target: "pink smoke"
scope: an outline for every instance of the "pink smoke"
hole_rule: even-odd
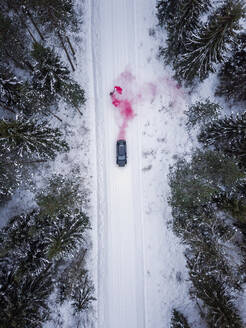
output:
[[[186,96],[185,92],[181,85],[179,84],[169,76],[166,75],[166,76],[159,78],[158,81],[161,86],[169,90],[168,91],[175,104],[179,99],[184,99]]]
[[[126,131],[126,129],[128,125],[128,121],[133,119],[135,115],[130,101],[126,99],[118,99],[119,95],[123,95],[122,94],[123,89],[118,86],[114,86],[114,91],[110,93],[111,99],[112,99],[112,103],[114,106],[119,108],[120,114],[123,121],[120,127],[119,133],[118,135],[118,139],[125,139]]]
[[[186,96],[184,89],[174,80],[170,76],[166,75],[158,78],[155,82],[148,82],[140,84],[137,82],[136,77],[130,72],[127,68],[124,72],[122,72],[118,78],[115,86],[113,90],[110,94],[112,103],[119,111],[120,116],[121,120],[119,127],[118,139],[126,139],[126,130],[128,126],[129,121],[133,120],[136,115],[133,109],[136,106],[140,103],[148,102],[151,103],[155,100],[157,96],[161,96],[167,99],[172,99],[173,109],[177,109],[182,106],[182,102]]]

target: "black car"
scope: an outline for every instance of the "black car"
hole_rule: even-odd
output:
[[[116,162],[120,167],[124,167],[127,163],[127,156],[126,141],[124,140],[118,140],[116,146]]]

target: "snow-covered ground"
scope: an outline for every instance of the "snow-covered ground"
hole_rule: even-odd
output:
[[[89,12],[91,28],[89,37],[91,51],[90,66],[90,85],[89,110],[94,111],[95,125],[95,186],[95,200],[97,204],[95,244],[97,249],[97,279],[96,283],[97,297],[97,326],[101,328],[142,328],[167,327],[170,322],[171,311],[174,306],[192,319],[192,327],[196,327],[197,310],[189,298],[187,277],[183,247],[167,225],[171,219],[171,210],[167,202],[169,191],[167,176],[169,171],[169,166],[174,160],[176,155],[189,149],[191,145],[184,127],[184,112],[189,100],[185,92],[171,78],[171,73],[164,70],[157,58],[158,42],[152,32],[155,24],[155,0],[109,0],[105,1],[91,0]],[[128,165],[120,169],[115,163],[115,150],[120,122],[109,95],[115,85],[120,85],[123,89],[123,96],[130,97],[136,117],[130,121],[126,130],[126,137],[128,149]]]
[[[72,149],[68,154],[61,154],[54,163],[48,164],[37,175],[37,189],[43,181],[43,177],[55,173],[71,174],[72,169],[80,168],[83,186],[91,190],[91,203],[88,210],[92,223],[91,235],[93,247],[88,257],[93,260],[87,262],[95,282],[96,294],[95,311],[88,316],[73,318],[71,304],[66,304],[61,308],[56,308],[53,301],[53,320],[44,327],[129,328],[169,328],[172,308],[176,308],[185,314],[192,328],[203,328],[202,324],[199,320],[198,309],[189,296],[189,283],[185,265],[184,248],[171,230],[171,209],[168,203],[169,190],[168,181],[169,166],[174,162],[177,155],[189,150],[193,146],[184,127],[184,112],[191,101],[196,101],[201,95],[205,98],[212,97],[216,80],[212,77],[208,79],[190,96],[171,79],[172,72],[164,68],[156,57],[158,52],[159,36],[155,29],[157,23],[155,15],[156,0],[77,0],[77,12],[83,22],[81,33],[73,39],[77,60],[75,78],[88,93],[87,110],[83,110],[83,116],[61,109],[59,115],[70,132],[67,137]],[[116,141],[118,137],[121,124],[118,109],[113,106],[109,94],[116,84],[123,88],[123,97],[129,98],[135,114],[124,131],[128,150],[128,165],[121,169],[115,164]],[[26,203],[34,204],[33,194],[25,194],[25,202],[20,198],[19,203],[14,199],[5,210],[4,216],[26,207]]]

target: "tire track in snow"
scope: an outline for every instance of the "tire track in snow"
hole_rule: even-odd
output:
[[[143,327],[147,327],[148,319],[147,305],[146,282],[146,273],[147,271],[145,265],[146,258],[145,251],[144,243],[145,239],[144,228],[144,210],[143,191],[142,166],[143,168],[142,161],[142,118],[139,106],[138,108],[136,120],[137,126],[137,134],[138,146],[139,152],[138,150],[137,169],[140,171],[138,184],[133,185],[138,185],[139,191],[140,206],[139,207],[139,222],[141,227],[140,232],[138,239],[139,241],[141,254],[140,259],[140,263],[139,267],[141,268],[142,272],[142,283],[144,287],[142,295],[142,305],[144,309]],[[133,9],[134,19],[134,35],[135,57],[135,72],[138,82],[138,54],[137,47],[138,43],[137,22],[137,1],[133,1],[134,11]]]
[[[100,9],[100,3],[96,0],[88,0],[90,13],[90,40],[92,63],[91,71],[92,70],[91,78],[92,76],[92,89],[93,96],[92,104],[94,104],[95,127],[96,141],[96,152],[95,156],[97,169],[96,199],[97,213],[97,249],[97,280],[95,284],[96,290],[96,295],[98,300],[102,299],[105,292],[100,282],[100,277],[105,275],[103,264],[105,262],[104,240],[107,229],[106,222],[102,219],[107,215],[106,198],[104,195],[104,190],[106,190],[106,181],[105,177],[106,173],[105,166],[103,165],[105,157],[103,149],[103,142],[104,138],[98,138],[99,134],[102,137],[104,133],[103,124],[104,126],[103,117],[100,112],[100,104],[98,96],[101,92],[101,80],[100,78],[101,74],[99,61],[100,61],[99,53],[100,39],[100,34],[97,26],[100,25],[100,17],[99,13]],[[104,322],[104,302],[97,302],[97,319],[100,318],[101,322]],[[94,326],[99,326],[99,322],[98,319]]]

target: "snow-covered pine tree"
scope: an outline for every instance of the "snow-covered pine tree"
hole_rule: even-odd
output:
[[[16,327],[25,328],[23,327],[38,328],[42,328],[44,323],[49,319],[49,313],[50,313],[47,302],[52,290],[52,280],[49,274],[44,272],[34,275],[30,272],[25,274],[24,276],[18,275],[16,265],[13,264],[13,267],[5,267],[0,263],[0,309],[1,307],[0,316],[1,328]]]
[[[166,27],[168,32],[167,44],[167,48],[161,48],[160,53],[161,56],[164,56],[165,62],[170,63],[174,63],[177,59],[179,57],[186,52],[186,44],[190,34],[194,32],[199,26],[199,19],[202,14],[208,11],[210,4],[210,0],[182,0],[178,1],[170,1],[170,3],[175,3],[175,10],[172,15],[166,23]]]
[[[185,111],[185,113],[187,117],[187,121],[186,126],[188,130],[193,128],[198,125],[204,125],[204,124],[212,121],[219,118],[218,117],[219,113],[222,111],[222,107],[218,104],[214,103],[208,98],[203,101],[198,101],[191,105],[187,111]]]
[[[54,31],[54,27],[62,33],[64,33],[68,28],[73,31],[77,31],[79,21],[78,16],[75,11],[74,5],[74,1],[72,0],[26,0],[24,4],[19,2],[19,6],[23,6],[26,13],[33,15],[35,18],[36,22],[50,31]]]
[[[239,21],[245,14],[244,2],[241,0],[227,0],[222,7],[218,8],[210,18],[208,23],[197,32],[199,33],[193,33],[186,44],[187,51],[179,60],[174,63],[174,67],[177,73],[177,77],[184,80],[188,83],[192,83],[195,77],[199,77],[201,81],[208,76],[209,72],[213,72],[215,63],[223,62],[225,58],[225,54],[228,50],[228,46],[236,36],[236,32],[239,28]]]
[[[240,280],[235,269],[231,265],[227,259],[224,247],[224,242],[230,241],[235,232],[235,228],[231,225],[222,217],[217,215],[217,196],[225,191],[232,192],[241,180],[242,184],[246,176],[238,167],[234,161],[220,153],[210,151],[206,152],[198,150],[192,155],[192,159],[189,162],[183,159],[179,159],[175,166],[171,169],[169,177],[169,182],[171,189],[171,195],[169,202],[172,207],[173,221],[173,230],[189,248],[187,255],[187,260],[191,281],[193,285],[191,293],[195,298],[202,301],[204,305],[203,310],[206,317],[209,327],[231,327],[230,324],[233,320],[227,318],[227,314],[231,314],[236,328],[242,328],[241,324],[241,320],[236,307],[229,307],[232,300],[231,293],[240,290]],[[224,282],[215,289],[214,289],[217,281]],[[216,304],[220,304],[219,308]]]
[[[171,195],[169,199],[169,203],[172,207],[173,221],[173,229],[176,234],[182,238],[189,238],[189,233],[194,230],[194,227],[201,222],[201,217],[205,221],[205,225],[211,225],[211,214],[213,220],[213,215],[215,208],[216,200],[214,200],[215,195],[222,193],[225,191],[230,192],[240,183],[244,181],[245,177],[245,173],[239,168],[236,161],[220,152],[209,150],[206,151],[196,150],[192,155],[191,161],[180,158],[170,170],[169,177],[169,183],[171,190]]]
[[[163,0],[158,0],[156,7],[157,11],[156,15],[157,15],[159,26],[163,27],[167,27],[170,23],[171,25],[173,21],[177,11],[180,0],[175,1]]]
[[[94,292],[94,288],[92,282],[89,277],[89,275],[86,271],[82,276],[77,286],[73,289],[71,297],[72,301],[72,305],[74,309],[74,315],[79,313],[88,309],[91,303],[96,300],[93,296]]]
[[[51,262],[49,262],[46,255],[47,247],[47,243],[45,240],[46,232],[50,223],[50,218],[40,216],[39,211],[36,209],[25,214],[22,213],[9,219],[8,223],[0,232],[1,249],[6,257],[10,259],[9,264],[18,266],[18,273],[24,274],[30,272],[34,273],[43,270],[47,271]]]
[[[88,192],[81,179],[77,175],[75,171],[70,174],[76,174],[73,176],[54,175],[50,178],[45,188],[40,190],[39,191],[36,196],[36,201],[39,207],[41,215],[47,215],[53,217],[62,212],[70,211],[77,208],[81,208],[85,209],[87,205],[88,199],[87,201]]]
[[[33,83],[35,87],[44,92],[48,92],[47,91],[53,95],[61,92],[62,88],[62,83],[66,83],[69,78],[69,71],[66,66],[62,63],[60,58],[51,48],[45,47],[38,43],[34,43],[33,46],[32,55],[36,62],[34,67],[33,78]]]
[[[69,261],[69,265],[64,268],[59,276],[57,286],[58,291],[57,294],[57,302],[61,304],[63,304],[64,301],[69,298],[70,299],[73,291],[80,282],[81,280],[81,276],[87,273],[86,266],[86,261],[87,249],[82,246]]]
[[[0,317],[1,327],[42,327],[42,325],[49,317],[48,298],[53,290],[51,271],[51,264],[45,256],[46,248],[44,237],[45,235],[44,230],[49,221],[40,220],[36,210],[26,214],[21,214],[10,219],[7,224],[0,232],[0,252],[1,256],[0,267]]]
[[[22,159],[53,159],[58,152],[69,150],[68,144],[62,139],[62,135],[58,128],[53,129],[49,127],[46,121],[40,123],[34,120],[26,120],[19,116],[16,120],[0,120],[0,147],[1,153],[5,155],[6,164],[13,160],[17,162]]]
[[[70,73],[66,66],[62,62],[59,56],[55,54],[53,50],[49,48],[44,48],[40,43],[34,43],[33,46],[32,56],[36,61],[34,68],[33,81],[34,87],[46,96],[52,99],[53,98],[57,97],[57,94],[64,99],[64,101],[76,108],[85,103],[85,97],[84,90],[74,81],[69,77]]]
[[[6,67],[0,64],[0,108],[14,113],[15,114],[23,113],[27,116],[31,116],[39,112],[47,116],[47,115],[56,105],[57,100],[54,95],[52,95],[48,92],[40,90],[36,88],[29,82],[23,82],[18,78]]]
[[[219,79],[219,85],[216,91],[216,95],[225,96],[227,100],[232,102],[237,101],[246,101],[246,73],[245,75],[246,67],[246,33],[240,33],[235,41],[232,46],[232,51],[231,56],[224,64],[220,70],[218,75]]]
[[[197,28],[198,28],[200,24],[200,19],[199,21],[200,16],[208,11],[211,6],[210,0],[181,0],[179,6],[179,10],[178,14],[175,18],[174,25],[175,23],[175,29],[178,33],[177,37],[180,40],[187,38],[187,34],[188,35],[192,32],[194,33]]]
[[[20,98],[18,102],[15,107],[18,111],[18,113],[23,113],[27,117],[32,117],[36,114],[42,114],[40,115],[50,116],[50,113],[56,111],[58,107],[58,99],[48,91],[44,91],[37,88],[30,82],[24,82],[20,89]]]
[[[85,230],[89,228],[89,219],[82,211],[61,213],[55,217],[40,214],[39,210],[36,209],[31,212],[26,214],[21,214],[10,219],[5,227],[0,230],[0,253],[1,257],[0,266],[0,317],[1,327],[42,327],[42,323],[48,320],[50,311],[48,304],[48,299],[54,288],[54,285],[60,278],[58,273],[60,269],[70,272],[70,261],[67,262],[68,268],[60,258],[64,255],[71,255],[70,259],[78,264],[73,267],[73,274],[77,275],[77,278],[73,276],[67,280],[63,280],[64,290],[70,290],[68,294],[64,295],[64,300],[68,298],[72,299],[74,292],[85,290],[85,294],[79,293],[78,298],[79,305],[82,299],[89,302],[93,299],[93,287],[91,282],[86,275],[87,271],[84,268],[85,262],[81,261],[82,252],[79,251],[83,245]],[[74,284],[70,289],[70,283]],[[71,256],[75,254],[76,252],[76,257]],[[80,267],[81,271],[77,271]]]
[[[30,58],[29,53],[27,50],[28,46],[27,45],[27,37],[26,32],[22,25],[18,21],[12,20],[10,15],[8,16],[4,13],[0,12],[0,28],[1,32],[0,37],[0,56],[1,62],[7,63],[12,62],[15,66],[32,71],[33,68],[30,62]]]
[[[223,267],[220,267],[220,262],[211,267],[207,266],[206,260],[204,258],[204,253],[197,252],[195,256],[191,258],[187,258],[187,263],[189,270],[190,279],[193,285],[191,291],[192,296],[203,301],[203,314],[209,327],[220,328],[243,328],[244,326],[238,311],[233,302],[235,297],[235,289],[229,287],[223,275]]]
[[[156,6],[157,12],[157,16],[159,23],[160,27],[166,27],[170,31],[180,31],[179,35],[177,35],[177,38],[181,39],[183,34],[192,31],[197,28],[199,23],[198,20],[200,15],[208,10],[210,6],[210,0],[201,0],[203,1],[195,0],[181,0],[175,1],[163,0],[159,0]]]
[[[20,101],[21,96],[20,95],[20,91],[22,87],[23,83],[22,81],[18,80],[16,76],[7,68],[2,65],[0,65],[0,107],[2,107],[2,109],[11,111],[15,112],[16,108],[15,109],[16,104]]]
[[[242,114],[238,114],[235,116],[231,115],[207,124],[202,129],[197,139],[206,146],[213,146],[217,150],[222,151],[227,154],[236,156],[242,165],[243,164],[246,168],[246,112]]]
[[[22,179],[22,175],[21,173],[20,166],[16,164],[14,166],[11,162],[10,165],[6,165],[5,161],[6,161],[2,153],[0,157],[0,206],[2,206],[6,201],[10,200],[14,192],[18,187],[21,183]]]
[[[84,104],[86,100],[84,91],[77,82],[71,80],[64,83],[62,83],[62,93],[61,93],[66,103],[72,106],[77,109],[79,109],[80,106]]]
[[[214,201],[219,209],[230,215],[235,221],[240,221],[237,223],[245,223],[246,225],[246,185],[245,183],[241,183],[236,186],[235,187],[232,191],[228,192],[221,192],[213,197]]]
[[[86,268],[86,256],[87,250],[84,248],[80,248],[72,259],[69,264],[60,275],[57,287],[58,288],[57,301],[61,304],[67,299],[71,300],[74,308],[74,314],[83,311],[88,308],[91,302],[95,300],[94,296],[94,289],[93,284],[89,277],[88,272]]]
[[[179,311],[177,309],[173,309],[172,314],[171,320],[171,324],[170,328],[190,328],[190,325],[189,325],[187,320],[183,314]]]
[[[46,243],[47,241],[47,258],[50,260],[66,256],[67,254],[71,254],[76,251],[81,244],[84,237],[85,230],[89,228],[89,219],[87,215],[80,211],[73,213],[73,211],[67,211],[64,213],[59,213],[55,218],[53,217],[49,226],[45,238]]]
[[[195,0],[181,0],[178,7],[172,23],[169,26],[169,32],[174,33],[173,38],[176,38],[176,40],[183,44],[182,49],[184,49],[187,38],[191,32],[194,33],[198,28],[200,24],[199,19],[200,15],[208,11],[210,7],[210,0],[201,0],[203,1]],[[179,51],[179,55],[183,54]]]

